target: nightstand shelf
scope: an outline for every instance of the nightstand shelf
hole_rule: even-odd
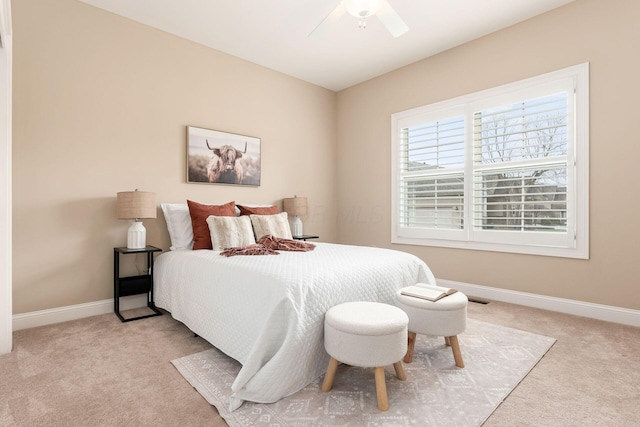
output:
[[[316,239],[320,237],[316,235],[301,235],[299,236],[293,236],[293,239],[305,241],[309,239]]]
[[[146,246],[145,248],[137,249],[131,249],[124,247],[118,247],[114,248],[114,312],[122,322],[125,322],[163,315],[155,306],[153,296],[153,274],[154,252],[162,252],[162,249],[152,246]],[[147,307],[154,312],[147,315],[130,318],[124,318],[120,312],[120,308],[119,303],[120,297],[135,295],[147,293]],[[120,255],[136,254],[145,253],[147,256],[147,274],[124,277],[120,277],[119,259]]]

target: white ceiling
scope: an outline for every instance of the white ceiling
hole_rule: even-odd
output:
[[[319,39],[306,37],[338,5],[340,0],[79,0],[86,3],[266,67],[335,91],[340,90],[522,21],[575,0],[387,0],[411,29],[399,38],[393,38],[376,17],[369,18],[366,29],[359,29],[357,19],[346,13],[337,24]]]

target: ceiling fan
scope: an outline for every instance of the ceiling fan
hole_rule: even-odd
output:
[[[377,16],[393,37],[398,37],[407,32],[409,28],[406,24],[386,0],[342,0],[330,14],[310,33],[308,37],[319,37],[340,20],[346,12],[359,19],[358,24],[359,28],[366,28],[366,19],[374,15]]]

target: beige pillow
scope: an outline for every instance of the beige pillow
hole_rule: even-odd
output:
[[[272,235],[281,238],[292,239],[292,235],[286,211],[273,215],[249,215],[254,230],[256,241],[266,235]]]
[[[253,232],[250,219],[245,216],[236,217],[222,216],[216,216],[212,215],[207,217],[206,222],[209,227],[211,239],[212,249],[218,251],[230,248],[250,245],[256,243]]]

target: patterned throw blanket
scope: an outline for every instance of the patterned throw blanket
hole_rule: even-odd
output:
[[[287,251],[295,251],[304,252],[313,250],[315,248],[314,244],[296,240],[280,238],[270,235],[266,235],[259,239],[257,243],[247,246],[228,248],[221,252],[221,255],[228,257],[238,255],[278,255],[278,250]]]

